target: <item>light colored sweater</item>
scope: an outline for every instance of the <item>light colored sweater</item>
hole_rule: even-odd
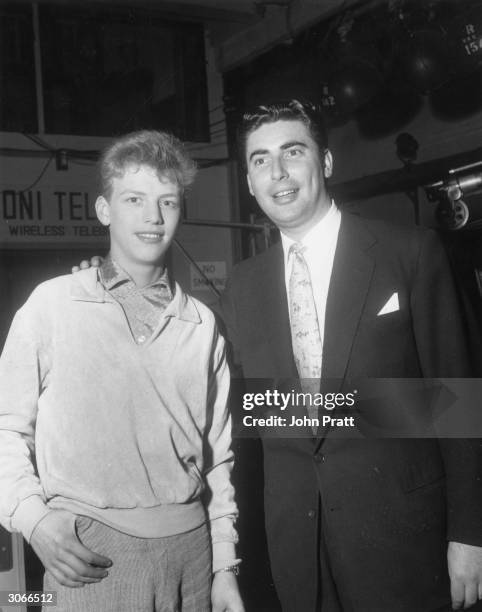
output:
[[[224,345],[209,309],[186,294],[176,285],[174,298],[162,314],[155,333],[141,346],[135,343],[122,308],[104,289],[94,268],[71,275],[56,278],[39,285],[15,316],[0,362],[0,521],[7,529],[21,531],[28,541],[35,526],[50,510],[61,508],[96,519],[138,537],[159,537],[187,531],[203,523],[208,512],[213,542],[213,570],[233,560],[237,536],[233,526],[237,513],[230,473],[232,468],[231,423],[227,408],[229,377]],[[206,493],[206,510],[199,499]],[[37,470],[31,462],[35,453]]]

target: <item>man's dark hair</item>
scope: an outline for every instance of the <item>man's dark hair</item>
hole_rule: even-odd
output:
[[[318,147],[321,160],[328,146],[327,136],[322,115],[321,108],[309,102],[292,99],[293,100],[279,101],[264,105],[260,105],[246,111],[238,128],[238,143],[240,158],[246,167],[246,148],[247,140],[250,134],[263,125],[276,122],[281,120],[288,121],[299,121],[305,124]]]

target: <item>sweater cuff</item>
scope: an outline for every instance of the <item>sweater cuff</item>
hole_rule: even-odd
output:
[[[21,502],[18,506],[12,517],[12,526],[15,530],[20,531],[28,542],[30,542],[31,536],[38,523],[51,511],[39,495],[32,495]]]
[[[213,544],[213,556],[212,571],[213,573],[227,567],[237,565],[241,562],[240,559],[236,559],[235,546],[233,542],[218,542]]]

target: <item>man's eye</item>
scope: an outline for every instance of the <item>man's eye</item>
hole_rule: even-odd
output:
[[[162,207],[173,208],[177,208],[178,206],[178,202],[174,200],[160,200],[160,204]]]
[[[128,202],[134,204],[138,204],[141,202],[141,198],[137,196],[131,196],[127,198],[127,200]]]
[[[266,162],[265,158],[256,158],[253,163],[254,165],[255,166],[259,166],[257,167],[264,165]]]
[[[285,152],[286,156],[287,157],[291,157],[291,158],[300,156],[302,152],[301,149],[296,148],[294,149],[290,149]]]

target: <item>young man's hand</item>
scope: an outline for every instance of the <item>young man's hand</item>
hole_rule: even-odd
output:
[[[212,607],[212,612],[246,612],[242,602],[238,587],[236,578],[232,572],[218,572],[214,574],[211,593]]]
[[[45,567],[61,585],[72,587],[82,587],[87,583],[99,582],[109,574],[105,569],[113,565],[111,560],[88,549],[79,541],[75,529],[75,514],[62,510],[51,510],[36,526],[31,537],[30,544]]]
[[[79,265],[80,266],[73,266],[72,269],[72,273],[78,272],[78,271],[83,269],[87,269],[91,267],[99,268],[103,262],[103,258],[100,256],[94,256],[89,260],[82,260]]]

